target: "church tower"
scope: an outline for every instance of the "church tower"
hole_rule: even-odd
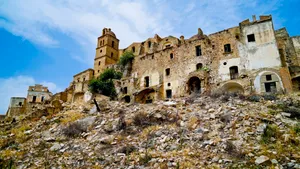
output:
[[[112,32],[110,28],[104,28],[102,32],[102,36],[98,37],[98,39],[95,57],[94,62],[94,76],[97,77],[106,69],[108,65],[115,64],[117,63],[119,58],[118,54],[119,50],[119,39],[117,39],[115,34]]]

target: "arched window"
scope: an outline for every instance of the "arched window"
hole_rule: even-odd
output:
[[[203,68],[203,64],[202,63],[198,63],[196,66],[196,70],[202,69]]]
[[[151,41],[148,41],[148,48],[151,48]]]
[[[135,47],[132,47],[132,52],[135,53]]]
[[[238,66],[233,66],[229,68],[230,74],[230,78],[231,80],[236,79],[237,79],[239,75],[238,70]]]

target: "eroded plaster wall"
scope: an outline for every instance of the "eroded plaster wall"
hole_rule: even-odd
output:
[[[267,20],[267,21],[258,22],[258,23],[249,24],[241,26],[241,32],[243,36],[243,42],[239,47],[239,53],[240,57],[247,58],[248,61],[244,68],[251,70],[252,69],[258,69],[268,67],[272,68],[277,67],[278,69],[281,65],[281,63],[279,53],[276,42],[275,34],[274,33],[273,24],[271,20]],[[254,34],[255,38],[255,42],[248,42],[248,37],[246,36],[253,34]]]

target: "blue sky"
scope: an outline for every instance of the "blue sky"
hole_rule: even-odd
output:
[[[215,32],[238,25],[238,23],[254,15],[263,15],[272,14],[274,23],[276,29],[283,27],[287,28],[291,36],[300,35],[299,23],[300,17],[298,10],[300,0],[188,0],[184,1],[178,0],[75,0],[0,0],[0,52],[1,60],[0,65],[1,69],[0,74],[0,114],[5,114],[11,96],[26,96],[28,86],[38,83],[47,85],[53,93],[64,90],[72,80],[73,75],[88,68],[92,68],[95,54],[96,39],[101,33],[103,27],[110,27],[120,40],[120,47],[124,48],[134,42],[143,41],[157,33],[162,37],[170,35],[178,37],[183,34],[186,39],[197,33],[198,26],[207,34]]]

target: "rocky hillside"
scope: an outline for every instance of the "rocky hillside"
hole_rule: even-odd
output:
[[[272,96],[253,96],[246,98],[242,96],[232,96],[225,95],[218,97],[211,97],[205,96],[179,99],[165,102],[161,101],[150,104],[129,104],[103,99],[99,101],[100,113],[92,101],[85,103],[70,104],[57,101],[43,105],[33,105],[32,111],[13,119],[8,119],[0,126],[0,168],[92,168],[159,168],[163,169],[174,168],[300,168],[300,124],[297,119],[300,113],[300,99],[298,95],[288,96],[280,96],[276,98]]]

